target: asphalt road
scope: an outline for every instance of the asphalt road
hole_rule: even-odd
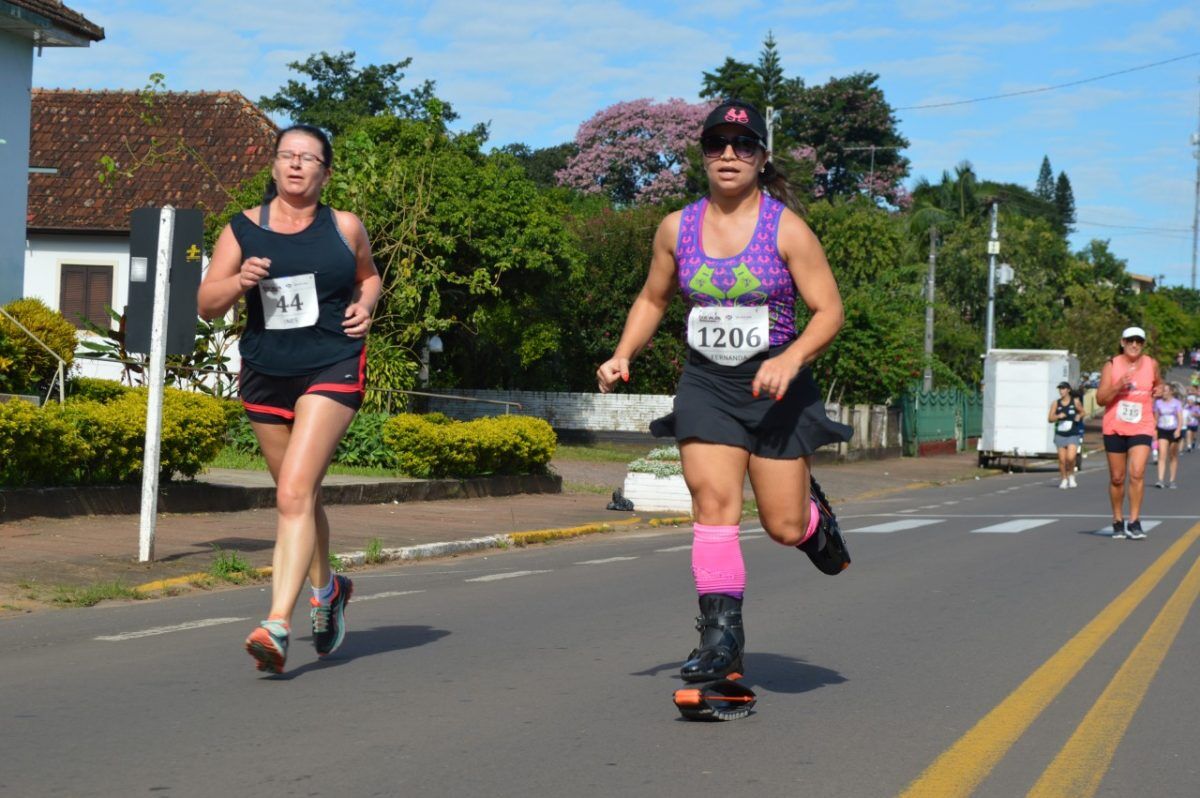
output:
[[[678,665],[695,643],[688,529],[623,535],[357,573],[348,640],[334,658],[317,662],[301,614],[285,677],[260,678],[240,644],[268,603],[263,587],[25,616],[0,622],[0,794],[25,796],[241,795],[452,796],[895,796],[1195,796],[1200,782],[1200,680],[1195,679],[1200,620],[1191,610],[1200,589],[1200,453],[1182,460],[1179,491],[1148,490],[1145,541],[1111,540],[1102,459],[1093,457],[1076,490],[1062,491],[1048,474],[1016,474],[906,493],[840,508],[855,564],[838,578],[820,575],[801,553],[779,547],[748,524],[744,549],[748,567],[746,682],[760,694],[755,713],[743,721],[707,724],[682,721],[670,701]]]

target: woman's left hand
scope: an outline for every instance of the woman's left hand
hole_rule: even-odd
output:
[[[791,382],[798,374],[801,366],[785,355],[780,355],[764,361],[756,374],[751,387],[753,396],[757,398],[763,392],[774,397],[777,401],[783,398]]]
[[[342,323],[343,329],[347,336],[353,338],[362,338],[366,336],[371,324],[371,311],[360,303],[353,303],[346,308],[345,319]]]

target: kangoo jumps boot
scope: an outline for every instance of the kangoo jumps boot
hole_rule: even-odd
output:
[[[742,600],[723,594],[706,594],[699,597],[700,615],[697,619],[696,629],[701,633],[700,643],[683,664],[679,673],[685,682],[706,682],[724,678],[734,673],[741,673],[743,668],[743,650],[745,641],[742,620]]]
[[[837,575],[847,568],[851,562],[845,540],[831,506],[816,480],[810,476],[810,495],[817,505],[818,517],[818,526],[810,538],[796,547],[804,552],[818,569],[828,575]]]

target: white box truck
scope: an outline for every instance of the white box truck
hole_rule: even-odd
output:
[[[984,467],[1001,458],[1012,459],[1057,457],[1057,450],[1053,442],[1054,428],[1047,420],[1049,407],[1059,396],[1056,385],[1065,381],[1078,388],[1079,367],[1077,358],[1066,350],[1037,350],[993,349],[986,354],[984,367],[982,432],[978,446],[980,466]]]

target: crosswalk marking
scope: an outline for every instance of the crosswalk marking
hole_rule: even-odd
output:
[[[1142,519],[1141,525],[1144,532],[1148,532],[1152,530],[1162,522],[1155,520],[1148,520]],[[1111,537],[1112,533],[1112,526],[1110,524],[1092,532],[1099,536],[1107,536]]]
[[[551,572],[548,570],[524,570],[519,571],[499,573],[463,580],[466,582],[487,582],[547,573]]]
[[[971,533],[1017,533],[1049,524],[1054,523],[1055,519],[1039,518],[1029,518],[1027,519],[1016,519],[972,530]]]
[[[907,518],[905,519],[872,525],[846,531],[857,533],[876,533],[883,534],[943,523],[945,519],[915,518]]]
[[[378,593],[352,597],[352,601],[356,603],[387,598],[416,594],[426,592],[423,590],[406,590],[402,591],[386,591]]]
[[[239,617],[227,617],[225,618],[212,618],[166,626],[152,628],[114,635],[100,636],[93,638],[98,641],[117,642],[165,634],[245,621],[250,619]]]
[[[633,556],[617,556],[608,558],[576,562],[575,565],[594,565],[614,563],[634,560],[639,558]]]

